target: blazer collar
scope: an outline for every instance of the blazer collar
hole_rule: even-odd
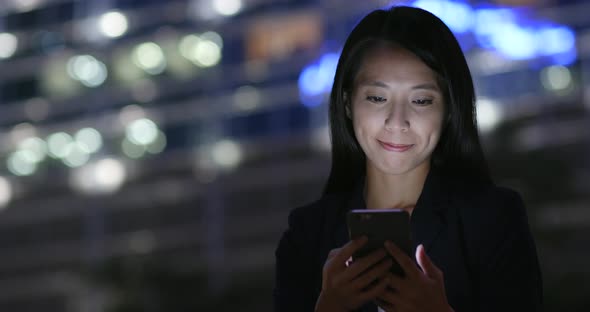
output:
[[[427,176],[423,189],[414,209],[410,221],[411,235],[414,251],[418,244],[423,244],[426,251],[429,251],[433,243],[440,233],[446,226],[446,210],[451,204],[451,188],[450,184],[452,180],[447,178],[437,169],[431,168]],[[334,243],[339,247],[346,243],[349,239],[346,221],[346,213],[353,209],[366,209],[366,205],[363,193],[365,182],[365,178],[363,175],[355,185],[345,206],[345,209],[340,209],[339,223],[335,232]]]

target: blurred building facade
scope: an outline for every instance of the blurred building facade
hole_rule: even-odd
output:
[[[340,48],[352,27],[369,11],[401,2],[394,1],[280,0],[95,0],[9,0],[0,2],[0,158],[3,162],[0,184],[0,311],[99,311],[270,310],[275,248],[291,209],[319,198],[330,166],[327,124],[327,95]],[[491,3],[428,0],[405,2],[428,9],[446,21],[459,38],[473,72],[478,94],[478,120],[485,149],[497,183],[518,189],[525,199],[544,274],[547,307],[576,311],[590,306],[585,296],[590,271],[584,265],[590,258],[584,247],[590,223],[590,24],[587,1],[498,1]]]

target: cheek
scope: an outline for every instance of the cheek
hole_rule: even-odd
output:
[[[368,103],[364,103],[359,101],[354,103],[352,109],[353,107],[353,115],[356,123],[363,124],[371,124],[378,120],[384,119],[384,113],[382,107],[374,106]]]
[[[435,118],[424,120],[420,123],[419,129],[420,129],[421,136],[427,140],[428,145],[436,145],[440,138],[442,130],[442,118],[436,116]]]
[[[366,109],[362,109],[356,108],[353,113],[353,124],[355,131],[356,136],[357,134],[357,139],[363,140],[367,135],[374,135],[379,131],[379,127],[383,124],[383,118],[382,114],[378,114],[377,112]]]

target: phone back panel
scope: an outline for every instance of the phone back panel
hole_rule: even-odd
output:
[[[370,210],[362,209],[360,210],[352,210],[347,215],[347,219],[350,239],[352,240],[364,235],[368,237],[368,242],[357,252],[353,255],[353,259],[365,256],[374,250],[380,248],[384,248],[384,242],[387,240],[391,241],[412,258],[412,247],[410,234],[409,215],[406,211],[399,209],[388,209]],[[395,274],[404,275],[403,271],[394,258],[393,264],[391,270]]]

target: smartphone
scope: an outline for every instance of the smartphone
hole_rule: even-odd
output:
[[[353,256],[353,260],[363,257],[375,250],[379,248],[384,248],[384,243],[387,239],[395,244],[411,258],[412,248],[410,229],[410,220],[409,213],[401,209],[361,209],[348,211],[347,219],[350,240],[366,235],[369,241],[359,250]],[[393,273],[403,277],[405,275],[403,270],[391,255],[393,263],[390,271]]]

